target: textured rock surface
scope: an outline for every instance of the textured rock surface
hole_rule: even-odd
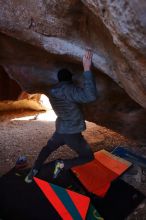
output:
[[[87,119],[115,129],[125,134],[131,133],[145,142],[144,131],[146,128],[145,110],[146,106],[146,2],[143,0],[135,0],[131,1],[125,0],[53,0],[38,0],[37,2],[33,0],[19,1],[18,0],[6,1],[0,0],[0,51],[0,64],[11,78],[15,79],[22,89],[32,93],[41,92],[43,88],[55,82],[57,70],[62,67],[67,67],[75,73],[75,80],[82,71],[81,61],[85,48],[92,48],[94,52],[93,62],[94,66],[93,70],[96,76],[99,95],[97,102],[84,108]],[[131,132],[136,127],[137,132]]]
[[[9,77],[7,73],[6,73],[2,67],[0,67],[0,101],[5,100],[16,100],[21,93],[21,88],[17,82]]]
[[[136,0],[132,1],[124,0],[105,0],[107,1],[99,0],[94,0],[92,1],[88,0],[82,1],[91,9],[93,13],[100,17],[100,18],[107,28],[112,36],[113,42],[117,47],[120,52],[124,58],[125,62],[120,60],[116,62],[118,66],[115,73],[117,77],[128,94],[135,100],[144,107],[146,107],[146,46],[146,2],[143,0],[140,1]]]

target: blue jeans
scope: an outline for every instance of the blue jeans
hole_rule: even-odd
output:
[[[86,163],[94,159],[94,158],[93,154],[89,145],[86,141],[81,133],[69,134],[62,134],[55,132],[51,138],[48,142],[46,146],[44,146],[40,152],[36,161],[34,167],[39,170],[44,162],[47,158],[53,151],[57,150],[57,148],[65,144],[69,146],[69,147],[77,152],[78,156],[78,157],[71,159],[65,159],[63,160],[65,169],[69,169],[75,166]]]

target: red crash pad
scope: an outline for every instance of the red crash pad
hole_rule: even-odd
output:
[[[97,195],[98,196],[103,197],[109,189],[111,182],[124,172],[127,169],[131,166],[131,163],[125,160],[113,155],[105,150],[102,150],[95,153],[94,154],[95,159],[92,161],[83,165],[78,166],[73,168],[72,170],[89,192],[91,192]]]

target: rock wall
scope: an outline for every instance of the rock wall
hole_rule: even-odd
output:
[[[10,78],[14,79],[17,83],[21,85],[22,89],[31,93],[42,92],[43,89],[56,82],[56,73],[59,68],[66,67],[70,69],[74,74],[74,79],[80,78],[82,70],[82,58],[85,48],[90,48],[94,51],[93,62],[94,67],[93,71],[96,77],[98,94],[99,94],[97,101],[89,106],[83,106],[86,118],[124,133],[132,134],[134,127],[138,125],[141,120],[143,127],[138,129],[141,131],[146,128],[146,121],[144,116],[146,105],[146,2],[143,0],[135,0],[131,1],[125,0],[54,0],[38,0],[37,2],[33,0],[19,1],[15,0],[7,1],[0,0],[0,48],[1,52],[0,57],[0,64],[9,75]],[[135,135],[138,139],[139,135],[138,130]]]
[[[15,80],[11,79],[1,66],[0,67],[0,101],[5,100],[16,100],[21,93],[22,91],[20,86]]]

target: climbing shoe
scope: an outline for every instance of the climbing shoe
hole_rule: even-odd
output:
[[[37,172],[38,174],[38,170],[34,168],[33,167],[25,178],[25,182],[27,183],[31,183],[33,181],[33,177],[36,176]]]
[[[64,166],[64,162],[61,160],[57,160],[55,164],[55,169],[54,170],[53,177],[54,179],[57,178],[61,171],[63,170]]]

